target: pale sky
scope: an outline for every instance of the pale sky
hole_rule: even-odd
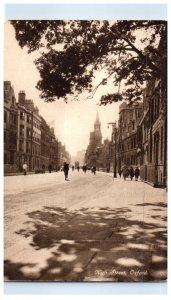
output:
[[[101,86],[96,93],[93,99],[89,100],[84,100],[85,96],[80,96],[80,101],[72,101],[67,104],[61,99],[53,103],[47,103],[39,97],[40,92],[35,88],[36,84],[39,79],[39,74],[33,61],[38,57],[38,53],[34,52],[28,55],[26,48],[21,49],[15,39],[15,34],[12,25],[8,22],[5,23],[4,60],[4,80],[11,81],[17,99],[18,101],[18,92],[23,89],[26,93],[26,98],[33,100],[35,105],[39,108],[39,113],[43,116],[47,123],[51,125],[54,124],[55,132],[56,137],[64,144],[72,156],[77,154],[76,152],[87,148],[89,141],[90,131],[93,131],[95,121],[97,112],[98,111],[101,124],[102,135],[103,139],[107,138],[111,139],[111,129],[107,128],[107,123],[118,120],[119,103],[110,104],[106,106],[99,106],[97,104],[102,94],[108,93],[112,93],[113,89],[113,85]],[[101,80],[103,75],[99,74],[96,78],[97,85]]]

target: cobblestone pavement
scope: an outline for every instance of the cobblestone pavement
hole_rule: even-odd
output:
[[[163,189],[156,189],[140,181],[137,182],[118,178],[114,179],[108,175],[100,172],[94,175],[89,172],[85,174],[81,170],[68,173],[70,181],[64,181],[63,173],[40,174],[25,176],[8,176],[4,178],[4,205],[5,211],[4,215],[5,229],[5,280],[60,281],[136,281],[165,280],[167,275],[167,192]]]

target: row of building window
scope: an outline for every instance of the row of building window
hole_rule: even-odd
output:
[[[162,126],[159,134],[159,131],[158,133],[154,135],[153,140],[151,137],[149,145],[147,145],[146,150],[147,155],[147,159],[149,163],[152,162],[152,154],[154,151],[154,159],[155,163],[159,163],[159,159],[161,161],[163,161],[163,148],[164,133],[163,126]]]
[[[25,116],[26,114],[25,113],[21,111],[20,114],[20,120],[24,120],[23,121],[25,120]],[[27,123],[31,124],[32,123],[32,119],[30,115],[27,115]],[[38,129],[40,130],[40,125],[35,122],[34,120],[33,122],[33,126]]]
[[[40,146],[36,145],[33,145],[33,154],[40,155]],[[21,140],[19,142],[19,150],[20,152],[24,152],[24,142],[25,141]],[[26,153],[31,153],[31,143],[27,142],[26,143]]]
[[[17,125],[17,114],[15,113],[9,113],[9,118],[10,124],[15,125]],[[4,112],[4,123],[7,123],[8,121],[8,114],[6,110]]]
[[[12,145],[16,146],[17,144],[17,136],[15,132],[13,132],[7,133],[5,130],[4,133],[4,143],[7,143],[7,141],[9,145]]]

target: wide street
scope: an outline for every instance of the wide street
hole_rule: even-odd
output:
[[[111,175],[98,172],[94,176],[89,170],[86,174],[81,170],[72,172],[70,169],[69,176],[70,181],[65,181],[63,172],[41,174],[10,176],[4,177],[4,191],[5,257],[5,280],[73,281],[141,281],[166,279],[167,257],[167,194],[165,189],[156,189],[147,184],[140,181],[125,181],[121,178],[113,179]]]

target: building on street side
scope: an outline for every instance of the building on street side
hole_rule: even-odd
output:
[[[41,169],[43,165],[45,168],[45,170],[48,170],[48,167],[50,163],[50,153],[49,148],[51,141],[51,133],[49,125],[48,125],[43,117],[41,117],[41,148],[40,163]]]
[[[138,129],[139,123],[141,119],[143,110],[143,105],[142,103],[138,103],[128,104],[124,102],[120,105],[119,110],[118,132],[117,139],[117,153],[118,169],[122,168],[124,165],[129,166],[133,165],[131,166],[135,167],[138,163],[139,165],[138,156],[138,150],[140,146],[139,144]]]
[[[144,96],[143,100],[144,112],[143,117],[141,121],[142,141],[142,153],[141,176],[142,180],[150,183],[155,186],[166,186],[167,170],[167,121],[166,100],[165,96],[162,90],[161,80],[155,80],[157,81],[147,83],[147,87],[144,91]]]
[[[40,143],[41,139],[40,122],[41,120],[39,114],[38,108],[34,106],[33,100],[27,99],[24,91],[20,91],[18,97],[18,153],[18,160],[19,168],[21,171],[23,163],[26,162],[29,168],[29,171],[34,171],[40,167]]]
[[[38,109],[34,104],[33,100],[29,99],[26,99],[25,91],[20,91],[18,95],[18,103],[16,100],[13,88],[10,81],[5,81],[4,84],[4,173],[6,174],[10,173],[21,172],[23,164],[26,163],[28,167],[28,171],[35,172],[39,172],[45,165],[45,171],[51,163],[51,165],[53,170],[58,170],[65,160],[70,161],[70,155],[63,144],[58,141],[55,135],[54,128],[50,127],[39,113]]]
[[[18,116],[18,112],[14,90],[12,86],[10,81],[5,81],[4,84],[4,172],[14,172],[18,171],[17,156],[17,146]]]

